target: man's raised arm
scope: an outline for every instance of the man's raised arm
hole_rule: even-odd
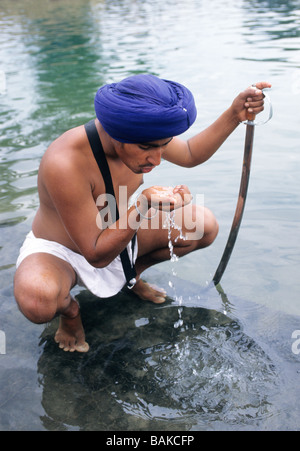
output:
[[[194,167],[208,160],[219,148],[240,123],[246,120],[247,112],[258,114],[264,109],[264,95],[261,89],[270,88],[271,84],[267,82],[258,82],[255,87],[251,86],[237,96],[230,107],[211,125],[203,131],[186,141],[184,141],[179,138],[174,138],[163,155],[163,158],[171,162],[184,167]]]

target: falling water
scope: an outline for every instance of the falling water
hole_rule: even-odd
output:
[[[168,229],[168,245],[170,252],[170,261],[175,264],[180,258],[175,254],[174,249],[174,244],[180,239],[185,240],[186,238],[183,233],[182,227],[175,223],[175,210],[171,211],[172,212],[167,212],[165,221],[164,222],[163,227]],[[183,311],[182,306],[182,296],[177,296],[175,287],[174,283],[170,279],[169,285],[174,291],[174,298],[178,303],[179,306],[178,311],[179,319],[174,324],[174,328],[177,328],[183,326],[182,311]],[[173,230],[177,230],[179,233],[173,241],[171,235]],[[172,274],[175,278],[178,275],[173,265],[172,267]]]

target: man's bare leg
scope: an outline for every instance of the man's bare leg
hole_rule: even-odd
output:
[[[66,262],[52,255],[44,253],[36,253],[25,258],[16,271],[14,282],[14,291],[16,300],[21,311],[30,321],[37,324],[41,324],[49,322],[58,315],[60,315],[60,324],[54,340],[59,344],[60,348],[69,351],[87,352],[89,347],[85,340],[85,336],[80,314],[78,303],[70,296],[70,291],[76,282],[76,274],[70,265]]]
[[[141,227],[138,231],[138,240],[139,246],[138,257],[135,265],[137,273],[137,282],[132,291],[142,299],[151,301],[155,303],[161,303],[165,302],[166,294],[164,290],[154,287],[140,279],[142,272],[154,265],[164,261],[170,260],[170,255],[168,231],[163,226],[165,218],[165,213],[161,214],[160,228],[152,229],[144,229]],[[190,205],[184,208],[184,214],[191,216],[195,224],[195,218],[202,218],[203,224],[199,227],[203,227],[203,233],[200,238],[191,240],[185,240],[178,238],[179,231],[173,229],[171,233],[174,254],[180,257],[188,254],[193,251],[207,247],[214,241],[218,233],[218,224],[213,214],[207,208]],[[180,221],[182,228],[184,234],[193,232],[191,228],[185,229],[184,223],[190,225],[186,216],[185,221]],[[176,211],[175,218],[182,214],[181,209]],[[200,213],[195,210],[203,208]]]

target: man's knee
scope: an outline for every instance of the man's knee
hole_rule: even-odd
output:
[[[187,239],[196,242],[196,247],[202,248],[208,246],[213,243],[217,236],[218,235],[219,227],[218,223],[214,215],[210,210],[203,206],[193,205],[188,221],[186,221],[186,216],[184,219],[185,229],[187,229],[186,234]]]
[[[20,310],[24,315],[28,319],[32,322],[38,324],[42,324],[51,321],[55,316],[57,312],[59,289],[55,281],[48,280],[44,282],[35,278],[28,280],[28,278],[23,277],[17,273],[14,282],[14,293],[16,301]]]
[[[216,238],[218,234],[219,230],[219,225],[216,218],[212,212],[209,209],[205,208],[204,215],[204,234],[207,238],[208,244],[212,244]]]

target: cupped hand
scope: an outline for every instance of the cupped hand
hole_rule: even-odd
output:
[[[153,186],[143,191],[143,193],[146,197],[148,201],[148,207],[164,211],[171,211],[178,208],[182,207],[190,203],[192,199],[192,196],[187,186],[185,185],[178,185],[174,188],[170,186],[166,187],[162,186]]]

